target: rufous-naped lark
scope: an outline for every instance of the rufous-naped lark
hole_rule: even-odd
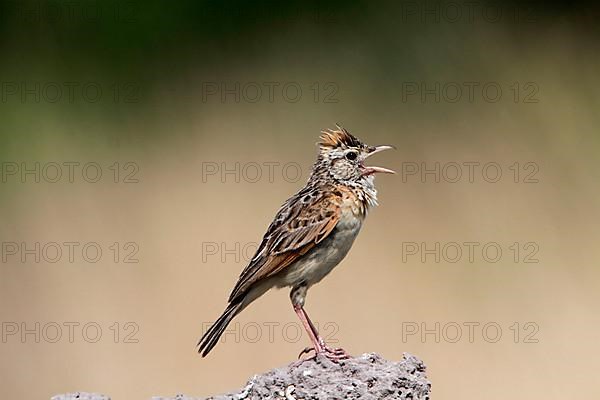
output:
[[[344,350],[331,348],[325,343],[303,308],[308,288],[322,280],[347,254],[360,230],[369,209],[377,204],[377,194],[374,184],[374,173],[395,173],[387,168],[364,165],[365,160],[375,154],[394,147],[390,146],[368,146],[337,124],[336,129],[323,131],[320,139],[318,156],[309,179],[305,186],[282,205],[266,232],[255,254],[240,276],[229,297],[228,305],[223,313],[202,337],[198,344],[202,356],[206,356],[213,348],[231,320],[251,303],[273,287],[291,287],[290,297],[294,310],[305,328],[313,346],[304,350],[301,354],[313,350],[334,360],[349,357]]]

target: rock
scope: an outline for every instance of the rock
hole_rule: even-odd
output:
[[[312,360],[297,362],[252,377],[243,388],[227,394],[209,397],[205,400],[256,400],[261,399],[284,400],[352,399],[396,399],[429,400],[431,385],[426,376],[424,363],[415,357],[405,353],[402,360],[398,362],[389,361],[374,353],[368,353],[361,356],[340,361],[336,364],[323,356],[319,356]],[[51,400],[111,400],[104,395],[80,393],[55,396]],[[153,397],[153,400],[198,400],[200,399],[180,394],[173,398]]]
[[[50,400],[110,400],[110,397],[101,394],[91,393],[79,392],[70,393],[66,394],[53,396]]]
[[[398,399],[429,400],[431,384],[427,379],[423,362],[415,357],[405,353],[403,359],[399,362],[388,361],[376,354],[370,353],[358,357],[340,361],[336,364],[322,355],[313,360],[295,363],[252,377],[242,389],[231,393],[207,398],[206,400],[247,400],[270,399],[292,400],[335,399]],[[180,400],[198,400],[194,398],[178,395],[173,399]],[[153,400],[167,400],[161,397]]]

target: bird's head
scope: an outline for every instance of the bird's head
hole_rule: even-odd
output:
[[[375,173],[395,173],[394,171],[382,167],[370,166],[365,165],[366,159],[375,154],[381,151],[394,148],[393,146],[384,145],[376,146],[368,146],[339,125],[336,125],[336,129],[322,131],[319,144],[319,157],[317,163],[320,166],[321,174],[327,174],[332,178],[343,183],[354,183],[362,181],[366,179],[370,181]]]

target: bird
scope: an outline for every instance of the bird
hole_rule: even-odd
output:
[[[349,251],[363,224],[369,210],[378,204],[374,178],[376,173],[394,174],[396,172],[387,168],[365,165],[366,159],[382,151],[396,148],[390,145],[368,146],[337,123],[335,129],[326,129],[321,131],[317,157],[306,185],[282,205],[263,237],[254,255],[240,275],[229,297],[227,306],[223,313],[203,335],[197,345],[199,353],[204,357],[212,350],[232,319],[251,303],[272,288],[291,287],[290,298],[294,310],[303,325],[312,344],[301,352],[299,357],[314,350],[314,356],[323,355],[334,361],[351,357],[342,348],[332,348],[325,343],[304,308],[307,291],[310,287],[319,282],[339,264]]]

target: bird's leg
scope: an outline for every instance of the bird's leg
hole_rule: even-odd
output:
[[[313,345],[313,348],[307,347],[298,355],[299,359],[304,354],[314,350],[316,354],[310,358],[314,358],[318,353],[322,353],[324,350],[318,337],[318,333],[303,308],[304,303],[307,291],[307,285],[301,284],[293,287],[290,293],[290,298],[295,311],[303,325]]]
[[[315,355],[321,353],[325,351],[319,338],[317,335],[313,325],[308,318],[308,317],[302,306],[294,305],[294,309],[298,317],[301,321],[313,345],[313,349],[307,347],[299,354],[299,358],[304,354],[309,352],[314,349]]]
[[[341,358],[350,358],[351,356],[344,349],[340,348],[333,348],[327,345],[323,338],[319,334],[314,324],[313,324],[305,310],[302,307],[302,310],[309,324],[321,346],[325,352],[339,356]]]
[[[297,287],[294,287],[290,295],[295,311],[303,325],[313,345],[313,349],[309,348],[306,348],[299,354],[299,358],[304,354],[309,352],[314,349],[316,355],[312,357],[313,359],[318,354],[322,354],[334,361],[351,357],[350,355],[340,348],[332,348],[328,346],[318,332],[315,326],[310,319],[303,306],[307,288],[306,286],[301,286]]]
[[[319,334],[314,324],[313,324],[305,310],[302,307],[301,311],[303,312],[306,319],[314,334],[318,341],[326,356],[330,358],[341,359],[350,358],[351,356],[344,349],[340,348],[333,348],[327,345],[323,338]]]

